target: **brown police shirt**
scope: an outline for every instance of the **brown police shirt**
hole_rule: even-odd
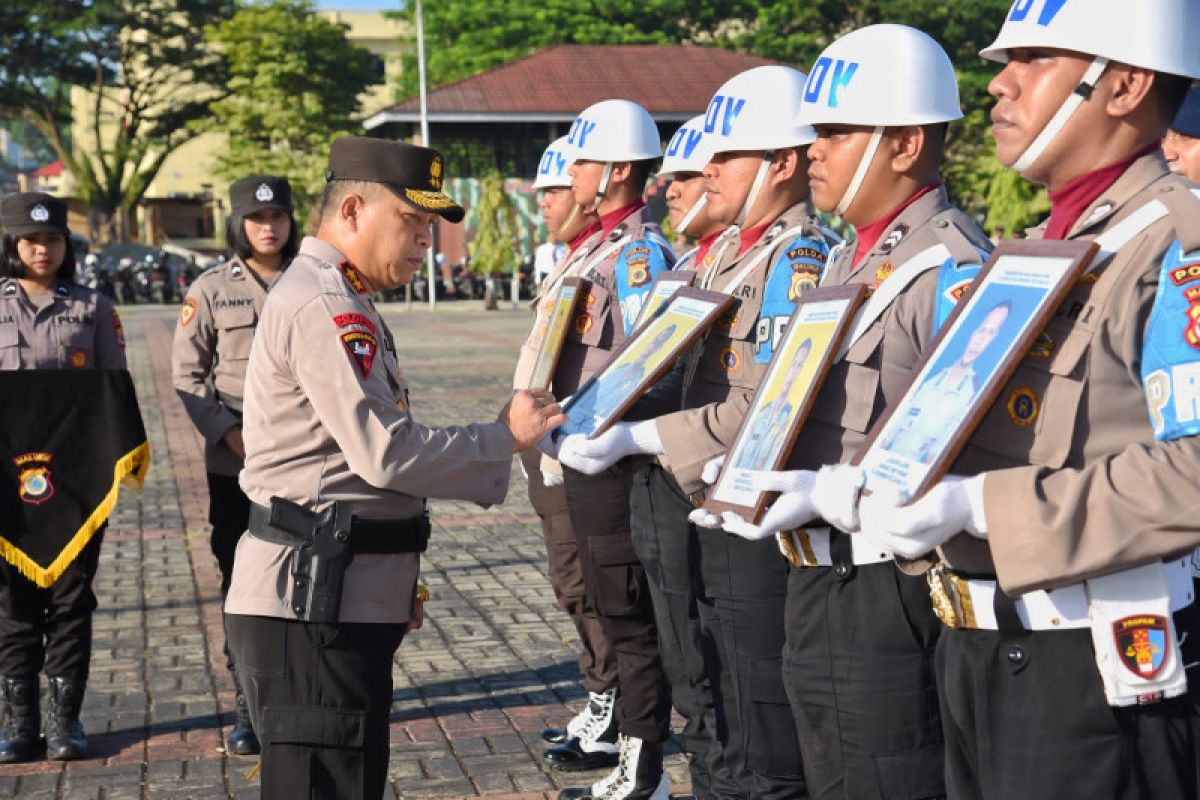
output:
[[[294,260],[270,293],[262,309],[246,375],[243,426],[247,457],[239,482],[252,501],[267,506],[275,495],[317,512],[337,501],[346,503],[354,516],[378,520],[411,518],[424,512],[426,498],[451,498],[493,504],[505,499],[512,462],[513,437],[501,422],[434,428],[419,424],[410,410],[407,385],[399,367],[393,337],[375,308],[357,271],[332,245],[307,236]],[[341,622],[392,623],[408,621],[420,560],[417,554],[358,555],[345,575],[340,617]],[[226,612],[292,619],[289,548],[244,535],[239,541]]]
[[[31,297],[15,278],[0,279],[0,369],[62,369],[79,368],[126,369],[124,332],[118,313],[110,299],[95,290],[74,283],[56,282],[44,297]]]
[[[231,427],[241,424],[243,386],[255,329],[270,286],[279,278],[278,274],[267,282],[237,257],[231,261],[202,273],[192,284],[181,306],[173,341],[172,358],[173,385],[190,418],[205,441],[206,470],[217,474],[233,476],[241,469],[242,461],[222,439]]]

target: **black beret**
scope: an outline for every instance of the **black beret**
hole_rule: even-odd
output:
[[[230,186],[231,216],[244,216],[265,209],[276,209],[289,213],[293,212],[290,184],[286,178],[269,175],[253,175],[237,181]]]
[[[1178,133],[1195,138],[1200,138],[1200,84],[1194,84],[1189,90],[1181,107],[1170,127]]]
[[[403,200],[419,210],[436,213],[452,223],[462,222],[466,211],[443,192],[444,168],[442,155],[436,150],[393,140],[367,137],[343,137],[333,141],[325,180],[351,180],[382,183]]]
[[[0,220],[6,233],[17,236],[46,232],[69,236],[67,221],[68,206],[66,202],[47,194],[38,192],[26,192],[6,195],[0,203]]]

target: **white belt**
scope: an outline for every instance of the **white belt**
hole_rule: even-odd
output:
[[[963,578],[938,566],[928,573],[934,610],[943,623],[953,628],[998,630],[993,604],[998,582],[993,580]],[[1023,626],[1028,630],[1064,630],[1090,627],[1088,594],[1084,582],[1053,589],[1029,592],[1016,599],[1014,604]],[[1170,596],[1170,607],[1173,612],[1191,605],[1194,600],[1195,590],[1190,556],[1163,563]]]
[[[831,529],[827,527],[798,529],[779,533],[780,552],[797,568],[818,567],[830,567],[834,565],[830,551]],[[876,545],[868,538],[860,534],[840,534],[848,535],[851,543],[852,563],[858,565],[881,563],[893,560],[894,556]]]

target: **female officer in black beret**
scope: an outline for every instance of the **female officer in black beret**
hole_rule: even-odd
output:
[[[97,567],[104,530],[102,526],[61,576],[48,589],[37,586],[6,561],[0,561],[0,671],[6,718],[0,736],[0,763],[32,760],[40,751],[39,673],[44,669],[49,681],[49,705],[45,729],[47,757],[58,760],[80,759],[86,752],[86,739],[78,718],[90,665],[92,617],[97,602],[91,586]],[[124,342],[118,313],[106,296],[74,282],[75,259],[67,226],[67,206],[63,201],[43,193],[19,193],[0,200],[0,220],[4,229],[0,259],[0,369],[126,369]]]
[[[190,417],[206,443],[205,454],[210,500],[211,546],[222,576],[222,597],[227,593],[237,542],[248,525],[249,501],[237,483],[244,456],[241,432],[242,399],[245,374],[256,325],[268,291],[296,253],[298,243],[289,182],[283,177],[255,174],[235,182],[230,189],[231,214],[226,227],[226,240],[236,256],[225,264],[204,273],[192,284],[181,308],[173,345],[173,384]],[[260,749],[227,646],[225,660],[235,683],[236,723],[227,740],[230,753],[254,756]]]

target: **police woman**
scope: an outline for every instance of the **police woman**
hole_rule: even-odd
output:
[[[201,275],[191,286],[181,308],[173,345],[173,384],[191,420],[205,441],[205,457],[210,499],[211,548],[220,568],[222,598],[228,590],[237,542],[248,526],[249,502],[237,483],[244,458],[241,419],[245,374],[255,329],[267,293],[295,254],[298,243],[288,180],[271,175],[254,175],[239,180],[230,187],[231,214],[226,225],[226,241],[235,254],[232,260]],[[260,749],[227,646],[226,662],[235,684],[236,724],[228,739],[228,751],[240,755],[256,755]]]
[[[104,530],[103,525],[50,588],[41,588],[6,561],[0,561],[0,674],[3,684],[5,719],[0,738],[0,763],[28,761],[40,754],[41,732],[39,673],[45,670],[49,684],[49,705],[45,729],[47,757],[57,760],[74,760],[86,755],[86,737],[78,719],[90,664],[93,610],[98,606],[91,584],[97,569]],[[70,245],[66,202],[42,193],[19,193],[0,200],[0,217],[4,230],[0,260],[0,369],[126,369],[120,322],[112,303],[98,292],[74,283],[75,257]]]

